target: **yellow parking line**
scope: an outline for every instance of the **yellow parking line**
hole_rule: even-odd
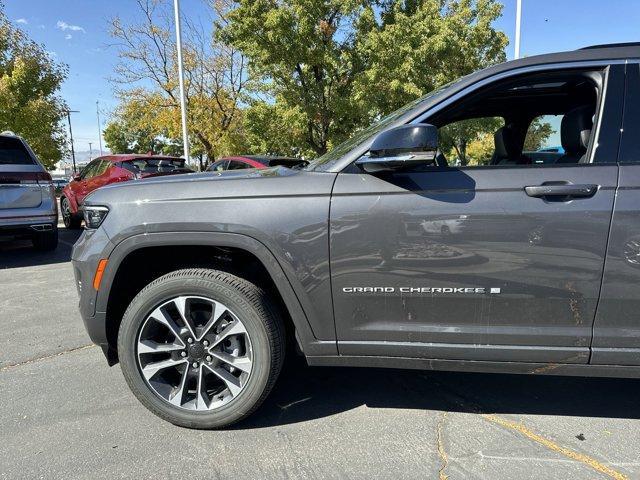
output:
[[[568,448],[559,445],[554,442],[539,435],[530,430],[523,424],[505,419],[493,414],[482,414],[482,417],[491,422],[510,429],[517,432],[555,452],[582,463],[597,471],[617,480],[628,480],[627,476],[615,470],[586,455],[574,451]]]

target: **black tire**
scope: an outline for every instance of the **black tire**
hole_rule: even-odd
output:
[[[226,427],[241,420],[254,412],[269,394],[281,370],[285,351],[284,327],[275,305],[264,290],[246,280],[222,271],[206,269],[185,269],[166,274],[149,284],[134,298],[124,314],[118,336],[118,352],[123,374],[131,390],[144,406],[161,418],[179,426],[200,429],[212,429]],[[250,337],[253,354],[253,368],[245,386],[238,396],[219,408],[207,411],[190,411],[172,405],[155,393],[144,379],[137,362],[136,347],[139,332],[147,316],[158,306],[169,299],[182,295],[194,295],[205,296],[228,305],[242,321]]]
[[[65,197],[61,197],[60,202],[60,208],[64,224],[67,229],[76,230],[81,228],[82,218],[78,215],[71,212],[68,199]]]
[[[47,232],[39,233],[32,237],[32,242],[35,249],[41,251],[51,251],[56,249],[58,245],[58,231],[57,227],[54,227],[53,231]]]

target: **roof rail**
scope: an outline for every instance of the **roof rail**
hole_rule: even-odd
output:
[[[640,42],[625,42],[621,43],[615,43],[605,44],[593,45],[581,48],[577,50],[599,49],[610,48],[633,47],[640,47]]]

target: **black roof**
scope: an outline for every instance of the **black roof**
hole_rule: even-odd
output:
[[[624,60],[634,58],[640,58],[640,43],[624,43],[620,44],[600,45],[590,46],[577,50],[537,55],[501,63],[473,73],[462,79],[459,85],[465,87],[479,80],[496,74],[523,67],[561,63],[608,60]]]
[[[626,43],[621,43],[601,44],[584,47],[583,46],[580,50],[598,49],[603,48],[609,48],[632,47],[640,47],[640,42],[624,42]]]

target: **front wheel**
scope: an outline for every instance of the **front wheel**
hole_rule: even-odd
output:
[[[225,272],[206,269],[188,269],[169,273],[148,285],[132,301],[124,315],[118,336],[118,352],[124,377],[136,397],[153,413],[174,424],[191,428],[219,428],[228,426],[248,416],[259,407],[274,385],[282,366],[285,343],[282,322],[273,303],[266,292],[250,282]]]

